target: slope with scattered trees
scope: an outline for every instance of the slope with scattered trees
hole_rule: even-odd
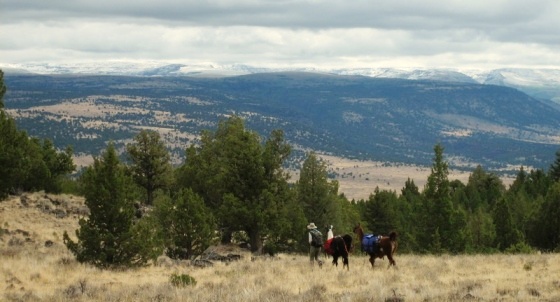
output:
[[[180,166],[172,168],[157,132],[141,131],[125,151],[129,162],[121,161],[114,145],[110,144],[81,175],[76,181],[66,178],[73,168],[70,150],[56,151],[52,145],[27,136],[5,112],[0,101],[0,166],[3,172],[1,185],[3,196],[28,190],[71,191],[83,196],[91,214],[82,218],[74,240],[67,234],[63,235],[66,245],[79,261],[105,268],[116,268],[143,265],[163,253],[175,258],[193,258],[213,243],[249,242],[253,252],[303,252],[307,249],[305,224],[313,221],[321,227],[334,223],[336,234],[351,233],[353,226],[360,222],[371,233],[386,234],[393,230],[399,232],[400,252],[429,253],[474,253],[556,251],[560,250],[560,221],[558,217],[560,184],[557,175],[560,168],[560,151],[549,170],[520,170],[514,183],[507,190],[496,175],[477,166],[466,184],[448,179],[448,164],[445,158],[443,144],[435,144],[432,170],[422,191],[409,179],[400,193],[377,189],[365,200],[348,200],[338,189],[337,182],[329,179],[324,163],[314,152],[307,152],[300,173],[300,178],[295,184],[288,181],[290,176],[282,169],[292,150],[281,129],[274,129],[267,139],[247,128],[243,119],[235,115],[219,121],[217,129],[202,131],[200,143],[187,146],[185,160]],[[6,91],[0,76],[0,91]]]

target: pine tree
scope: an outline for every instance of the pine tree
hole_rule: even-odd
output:
[[[556,182],[549,190],[544,202],[540,208],[532,225],[531,240],[537,247],[547,251],[552,251],[556,252],[560,251],[560,182]]]
[[[406,251],[420,251],[424,248],[420,245],[423,245],[425,250],[425,243],[419,243],[419,241],[426,228],[423,224],[425,220],[422,217],[423,197],[420,192],[414,181],[408,178],[404,186],[401,190],[401,194],[399,197],[399,207],[397,211],[399,218],[399,226],[398,231],[400,240],[399,241],[399,250]]]
[[[553,164],[551,164],[549,171],[549,175],[551,179],[553,182],[557,182],[560,181],[560,150],[559,149],[556,153],[555,152],[556,158]]]
[[[397,220],[395,207],[397,206],[398,198],[395,191],[380,190],[377,186],[366,202],[366,209],[364,219],[368,226],[368,228],[377,234],[386,234],[397,229]]]
[[[309,222],[313,222],[320,227],[332,224],[337,224],[340,220],[339,216],[340,212],[339,205],[336,203],[338,191],[338,182],[328,180],[328,175],[326,163],[317,156],[315,152],[310,152],[304,162],[300,172],[300,177],[296,184],[299,202],[303,206],[305,215]]]
[[[161,140],[158,132],[146,130],[142,130],[134,139],[134,144],[127,144],[127,152],[132,162],[131,168],[134,179],[138,185],[144,189],[146,194],[146,199],[145,203],[149,205],[153,204],[154,192],[159,189],[166,189],[171,186],[172,176],[172,168],[170,162],[170,156],[163,142]]]
[[[511,211],[506,199],[503,198],[497,202],[493,217],[494,219],[496,234],[496,244],[497,248],[503,251],[512,246],[522,241],[521,234],[515,226],[512,218]]]
[[[473,210],[480,206],[484,206],[485,208],[492,207],[502,197],[505,192],[505,187],[499,177],[492,173],[487,173],[479,164],[470,176],[466,188],[469,201],[468,209],[472,211]]]
[[[481,208],[477,208],[468,218],[467,226],[469,238],[468,249],[473,252],[490,251],[493,249],[496,238],[496,232],[493,220],[491,213],[486,212]]]
[[[443,156],[444,148],[438,143],[434,148],[434,159],[432,169],[423,193],[425,197],[425,214],[423,218],[425,220],[423,224],[427,226],[426,231],[430,234],[434,234],[437,230],[441,241],[437,244],[443,249],[452,252],[458,252],[464,250],[465,239],[463,230],[466,223],[466,216],[459,210],[454,208],[451,198],[450,183],[448,179],[448,164],[444,161]]]
[[[64,236],[64,241],[67,247],[76,257],[79,262],[89,263],[102,268],[113,268],[143,265],[148,259],[147,248],[143,246],[142,239],[135,234],[133,226],[135,215],[132,177],[128,175],[125,167],[120,162],[112,142],[100,158],[95,158],[93,165],[87,168],[80,180],[83,185],[85,202],[90,210],[90,217],[80,219],[79,223],[80,227],[76,232],[77,242],[74,242],[65,231]]]

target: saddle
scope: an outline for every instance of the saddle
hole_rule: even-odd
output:
[[[335,238],[331,238],[329,239],[324,243],[323,248],[326,253],[330,255],[332,255],[334,251],[332,250],[331,246],[332,240]]]
[[[362,239],[362,251],[366,252],[367,253],[373,253],[378,252],[380,248],[378,245],[379,241],[381,240],[382,236],[380,235],[366,234]]]

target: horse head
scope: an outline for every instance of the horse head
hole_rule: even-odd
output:
[[[357,223],[359,224],[355,226],[353,230],[354,233],[358,235],[358,239],[359,239],[361,243],[361,241],[364,235],[364,233],[360,223]]]
[[[347,234],[346,234],[342,236],[342,237],[345,243],[347,251],[350,252],[352,252],[354,247],[352,243],[353,239],[351,235]]]

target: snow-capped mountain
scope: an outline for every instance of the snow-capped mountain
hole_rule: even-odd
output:
[[[430,69],[366,68],[321,69],[317,68],[277,68],[259,67],[240,64],[219,65],[210,63],[190,64],[174,63],[155,61],[106,61],[102,62],[68,63],[64,64],[37,63],[17,64],[4,64],[0,63],[0,67],[7,73],[63,74],[78,74],[148,76],[184,76],[215,77],[234,76],[258,73],[291,71],[325,73],[341,75],[357,75],[381,78],[398,78],[416,80],[431,80],[455,82],[486,84],[513,87],[539,99],[552,101],[560,105],[560,69],[532,69],[510,68],[487,70],[463,69]]]

